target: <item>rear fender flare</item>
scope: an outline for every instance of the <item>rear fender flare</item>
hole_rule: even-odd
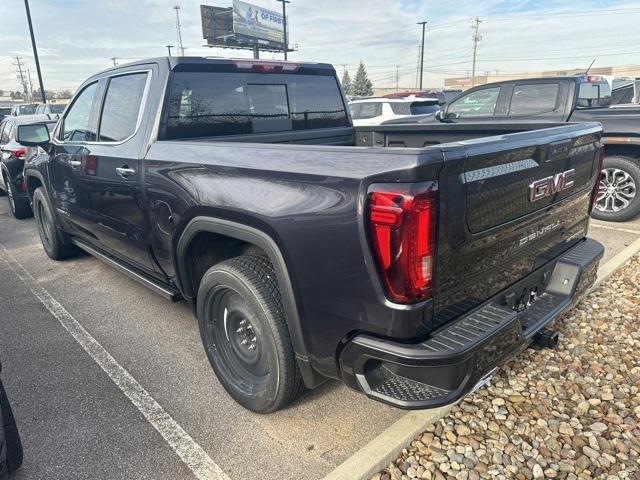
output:
[[[192,241],[198,233],[207,232],[218,234],[244,241],[257,246],[265,252],[274,267],[281,292],[285,316],[294,351],[299,363],[308,363],[308,354],[303,335],[302,327],[296,303],[292,284],[284,258],[274,239],[264,232],[253,227],[223,219],[199,216],[192,219],[184,229],[177,243],[176,248],[175,262],[179,285],[184,297],[192,303],[197,291],[197,286],[191,285],[189,279],[186,258],[186,253]],[[300,368],[305,376],[304,368]]]

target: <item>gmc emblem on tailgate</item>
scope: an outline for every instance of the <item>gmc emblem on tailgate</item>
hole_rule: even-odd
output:
[[[546,178],[535,181],[529,185],[529,198],[532,203],[574,186],[575,169],[571,169]]]

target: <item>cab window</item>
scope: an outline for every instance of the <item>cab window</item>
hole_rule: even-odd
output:
[[[62,140],[71,142],[96,141],[96,132],[91,120],[91,112],[98,84],[96,82],[89,85],[77,96],[67,114],[64,118],[62,133]]]
[[[498,99],[500,93],[501,87],[491,87],[477,90],[461,97],[451,103],[447,111],[449,113],[455,113],[462,117],[494,116]]]
[[[541,83],[539,84],[527,84],[515,85],[510,104],[509,115],[515,116],[518,115],[532,115],[546,113],[555,110],[557,103],[559,88],[559,83]]]

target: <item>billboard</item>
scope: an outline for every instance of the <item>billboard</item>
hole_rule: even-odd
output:
[[[243,36],[258,40],[258,43],[278,44],[284,48],[284,20],[282,14],[277,12],[244,2],[240,0],[233,0],[233,31],[238,36]]]

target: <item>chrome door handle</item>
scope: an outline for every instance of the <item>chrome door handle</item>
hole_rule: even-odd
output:
[[[117,174],[123,178],[127,178],[135,174],[136,173],[135,169],[130,168],[126,165],[122,167],[118,167],[115,169]]]
[[[82,166],[82,162],[78,160],[69,160],[68,163],[71,167],[71,168],[76,169]]]

